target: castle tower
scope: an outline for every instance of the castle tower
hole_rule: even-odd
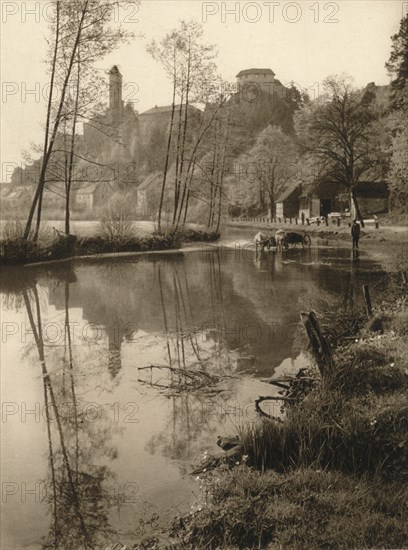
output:
[[[117,120],[123,112],[122,87],[122,75],[115,64],[109,72],[109,107],[112,113],[114,120]]]
[[[253,87],[254,85],[259,89],[265,92],[272,94],[274,90],[274,84],[280,82],[275,80],[275,73],[271,69],[253,68],[251,69],[242,70],[236,75],[237,81],[237,87],[238,91],[242,91],[246,87]]]

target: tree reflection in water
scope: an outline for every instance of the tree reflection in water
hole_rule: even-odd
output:
[[[172,459],[185,460],[197,454],[191,447],[192,442],[197,441],[205,433],[208,441],[215,442],[216,426],[225,422],[225,403],[230,397],[230,391],[226,385],[211,391],[201,388],[177,391],[177,382],[181,380],[176,369],[193,370],[198,367],[207,373],[218,376],[233,376],[236,372],[238,355],[229,349],[224,337],[226,324],[223,296],[223,282],[219,253],[209,255],[208,266],[208,279],[211,305],[210,306],[211,317],[203,327],[197,325],[192,304],[190,288],[185,263],[166,265],[167,280],[165,282],[160,262],[156,266],[159,287],[164,331],[166,338],[166,364],[172,368],[169,372],[169,396],[172,402],[172,416],[160,434],[152,437],[147,446],[151,453],[159,452]],[[187,470],[187,466],[182,464],[181,469],[183,475]],[[174,329],[170,328],[170,319],[173,319]],[[165,292],[170,293],[171,300]]]
[[[94,548],[101,537],[105,540],[115,532],[109,527],[108,511],[113,496],[103,489],[103,484],[110,475],[105,466],[96,466],[99,450],[103,452],[106,440],[110,436],[106,429],[97,429],[96,424],[88,421],[85,417],[79,414],[75,386],[75,373],[69,310],[69,281],[65,280],[65,306],[64,339],[62,358],[62,385],[59,381],[58,372],[54,376],[49,371],[47,365],[48,359],[44,342],[40,300],[36,282],[27,290],[22,291],[24,302],[35,342],[41,367],[44,392],[44,407],[46,420],[48,441],[48,457],[50,476],[45,485],[45,497],[50,506],[53,520],[44,548],[82,549]],[[68,413],[64,407],[68,400],[70,405]],[[67,376],[70,384],[64,383]]]
[[[57,548],[93,548],[114,533],[109,521],[124,532],[139,516],[133,503],[116,518],[114,507],[119,501],[106,490],[114,471],[121,482],[131,472],[134,480],[139,467],[146,486],[142,488],[154,505],[167,506],[168,491],[149,491],[149,476],[154,463],[163,470],[156,475],[160,484],[187,472],[203,450],[214,446],[217,434],[231,432],[233,424],[244,420],[240,403],[253,407],[252,393],[256,379],[268,376],[287,359],[296,359],[305,344],[303,331],[298,329],[299,312],[311,309],[337,311],[342,305],[352,309],[362,297],[361,284],[375,281],[376,275],[366,269],[366,259],[350,264],[349,251],[287,251],[284,256],[265,254],[256,265],[245,257],[226,256],[221,264],[220,254],[213,252],[202,258],[197,254],[165,256],[161,255],[130,261],[75,264],[75,272],[55,267],[13,271],[0,284],[5,286],[6,307],[25,307],[34,337],[35,365],[39,359],[46,425],[43,433],[48,435],[47,458],[47,503],[51,520],[46,546]],[[177,373],[171,373],[174,385],[156,400],[157,390],[137,384],[135,370],[152,362],[190,371],[196,369],[222,378],[218,385],[177,391]],[[92,422],[82,408],[84,395],[92,395],[96,399],[137,400],[142,406],[140,427],[113,425],[111,417]],[[46,328],[50,313],[62,316],[61,346],[50,346]],[[82,328],[97,327],[98,336],[81,337],[78,347],[73,325],[79,320]],[[236,376],[239,367],[255,378],[234,381],[223,376]],[[262,328],[258,338],[251,339],[246,327]],[[116,460],[118,451],[110,443],[115,435],[122,460]],[[140,517],[147,518],[146,509],[140,510]],[[160,455],[153,460],[148,452]],[[29,370],[24,380],[31,381]]]

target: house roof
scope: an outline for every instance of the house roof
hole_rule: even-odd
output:
[[[241,70],[236,76],[237,78],[245,75],[256,74],[270,74],[274,76],[275,74],[271,69],[267,68],[253,68],[251,69]]]
[[[290,184],[278,197],[276,201],[278,203],[283,202],[286,200],[296,191],[300,193],[301,191],[301,184],[300,182],[297,182]]]
[[[77,192],[77,194],[93,194],[102,182],[97,182],[95,183],[85,183],[78,187]]]
[[[144,181],[139,185],[138,190],[145,190],[157,180],[161,179],[163,177],[163,173],[161,172],[155,172],[157,173],[153,173],[146,177]]]
[[[164,113],[171,112],[172,110],[172,105],[167,105],[169,106],[156,106],[140,114],[139,116],[147,115]],[[193,110],[200,111],[198,108],[193,106],[194,105],[189,104],[188,108]],[[180,104],[176,105],[175,106],[176,111],[180,108]],[[183,109],[185,107],[184,103],[183,105]]]
[[[48,182],[45,187],[44,194],[44,196],[53,197],[58,198],[56,197],[61,197],[65,198],[66,194],[65,186],[65,182],[61,181],[57,181],[59,182]]]

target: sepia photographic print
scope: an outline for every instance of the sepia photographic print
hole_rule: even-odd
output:
[[[0,181],[1,433],[1,550],[353,550],[408,549],[408,0],[217,0],[1,0],[1,177]]]

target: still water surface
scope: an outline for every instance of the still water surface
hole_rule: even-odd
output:
[[[351,259],[350,250],[331,248],[286,251],[281,255],[267,252],[258,258],[244,245],[248,238],[241,234],[237,247],[76,263],[1,270],[2,336],[1,372],[3,409],[2,414],[2,549],[31,548],[97,548],[108,541],[136,542],[146,533],[202,502],[199,484],[188,472],[205,451],[215,451],[217,435],[233,434],[238,426],[255,420],[254,401],[259,395],[273,395],[275,390],[261,379],[308,364],[303,334],[299,326],[299,312],[313,308],[319,311],[350,309],[362,302],[361,284],[370,283],[375,300],[375,285],[384,276],[368,258]],[[198,388],[189,388],[190,378],[176,374],[178,369],[203,371],[219,379],[215,385],[202,378]]]

